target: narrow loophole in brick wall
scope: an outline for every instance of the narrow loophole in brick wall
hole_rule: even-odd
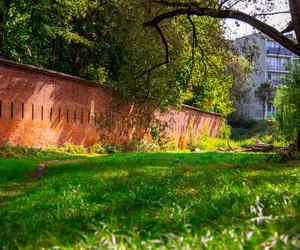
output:
[[[32,120],[34,120],[34,104],[32,104]]]
[[[95,126],[97,125],[97,120],[96,113],[94,118]]]
[[[84,121],[83,112],[81,112],[81,123],[82,125]]]
[[[53,108],[50,108],[50,116],[49,114],[50,118],[50,122],[52,122],[53,114]]]
[[[43,122],[44,116],[44,107],[42,105],[41,110],[41,119]]]
[[[58,114],[58,120],[60,123],[61,117],[61,109],[59,107]]]
[[[69,121],[69,110],[67,108],[67,112],[66,116],[67,124]]]
[[[22,103],[21,107],[21,111],[22,119],[24,119],[24,103]]]
[[[0,102],[0,119],[2,116],[2,99]]]
[[[88,123],[90,123],[90,111],[88,111]]]
[[[77,113],[75,109],[74,111],[74,123],[76,123],[77,117]]]
[[[10,115],[12,120],[14,117],[14,104],[12,101],[11,106],[11,114]]]

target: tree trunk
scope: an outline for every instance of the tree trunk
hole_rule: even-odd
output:
[[[293,24],[294,29],[298,43],[299,45],[300,43],[300,1],[298,0],[289,0],[289,2],[291,13]]]

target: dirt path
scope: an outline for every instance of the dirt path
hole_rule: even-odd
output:
[[[52,160],[46,161],[37,165],[37,167],[33,170],[28,173],[27,174],[28,177],[33,178],[38,180],[43,178],[45,175],[44,171],[49,165],[53,164],[60,165],[70,163],[75,163],[87,161],[87,158],[81,158],[79,159],[74,159],[56,160]]]

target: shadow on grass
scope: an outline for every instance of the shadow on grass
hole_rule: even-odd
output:
[[[255,207],[259,196],[265,215],[281,216],[288,212],[296,216],[283,217],[266,224],[261,225],[262,235],[270,235],[277,230],[292,234],[300,230],[296,219],[299,214],[300,197],[296,190],[300,188],[299,183],[299,167],[282,165],[271,166],[265,162],[266,156],[261,154],[223,154],[209,153],[197,154],[169,153],[141,154],[118,154],[95,158],[83,163],[74,163],[61,166],[51,166],[46,170],[47,176],[42,180],[25,195],[9,203],[0,210],[1,225],[0,238],[0,246],[10,248],[31,246],[31,248],[52,247],[56,245],[72,247],[82,240],[82,234],[89,235],[93,233],[92,225],[100,226],[104,224],[121,234],[133,234],[140,241],[147,238],[156,239],[168,234],[172,234],[186,236],[189,227],[189,235],[201,235],[209,229],[222,241],[222,230],[237,228],[241,230],[253,230],[254,222],[249,224],[249,220],[258,215],[249,213],[251,206]],[[288,197],[291,202],[284,203],[284,197]]]

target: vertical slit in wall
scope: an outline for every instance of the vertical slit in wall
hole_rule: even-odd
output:
[[[52,122],[53,114],[53,108],[50,108],[50,122]]]
[[[97,125],[97,120],[96,113],[94,118],[95,126]]]
[[[2,100],[0,100],[0,119],[2,116]]]
[[[14,104],[12,101],[11,106],[11,119],[15,118],[14,117]]]
[[[34,104],[32,104],[32,120],[34,120]]]
[[[77,113],[75,109],[74,111],[74,123],[76,123],[77,117]]]
[[[58,115],[58,119],[60,123],[61,117],[61,109],[59,107]]]
[[[42,105],[41,110],[41,119],[43,122],[44,116],[44,107]]]
[[[83,112],[81,112],[81,124],[83,124],[83,120],[84,116],[83,118]]]
[[[90,123],[90,111],[88,111],[88,123]]]
[[[24,103],[22,103],[21,107],[21,111],[22,119],[24,119]]]
[[[69,121],[69,110],[67,108],[67,112],[66,116],[67,124]]]

